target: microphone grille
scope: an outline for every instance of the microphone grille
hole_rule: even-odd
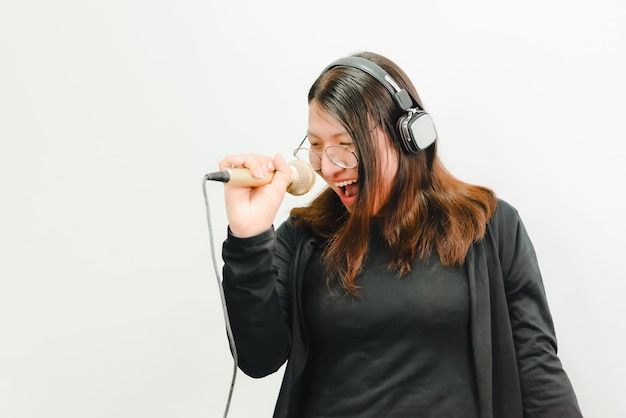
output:
[[[287,188],[287,192],[297,196],[305,194],[311,189],[315,182],[316,173],[309,164],[301,160],[295,160],[289,163],[292,169],[292,175],[291,182]]]

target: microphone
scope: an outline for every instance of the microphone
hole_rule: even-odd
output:
[[[254,178],[247,168],[233,168],[207,174],[206,179],[244,187],[259,187],[271,183],[275,173],[270,173],[264,177],[260,178]],[[289,163],[291,170],[290,182],[286,191],[291,194],[297,196],[305,194],[311,189],[315,182],[315,173],[310,165],[300,160],[295,160]]]

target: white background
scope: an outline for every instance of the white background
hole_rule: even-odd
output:
[[[306,91],[319,73],[332,60],[359,50],[372,50],[394,59],[410,75],[438,126],[442,160],[458,178],[490,187],[518,208],[535,243],[559,339],[559,352],[586,417],[615,418],[626,416],[624,343],[625,233],[624,209],[626,90],[626,7],[622,1],[409,1],[320,0],[304,3],[293,1],[108,0],[3,1],[0,16],[0,418],[167,417],[222,417],[232,370],[211,251],[201,184],[204,174],[215,170],[222,155],[252,151],[289,156],[307,128]],[[279,373],[257,381],[239,373],[229,417],[270,417],[281,377]],[[218,261],[226,227],[221,184],[208,184]],[[278,224],[292,206],[305,204],[313,195],[286,199]]]

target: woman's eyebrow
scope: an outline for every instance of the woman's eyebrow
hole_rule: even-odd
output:
[[[343,131],[341,132],[329,135],[330,138],[334,138],[344,136],[349,136],[349,135],[347,131]],[[314,133],[308,130],[307,131],[307,137],[312,137],[320,139],[322,138],[321,136]]]

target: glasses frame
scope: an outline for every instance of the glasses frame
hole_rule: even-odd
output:
[[[347,146],[343,145],[332,145],[327,147],[321,151],[315,151],[308,148],[302,146],[308,138],[308,135],[305,136],[297,148],[293,150],[293,155],[295,158],[300,160],[297,155],[298,151],[305,150],[316,155],[320,160],[320,168],[315,168],[311,166],[315,171],[321,171],[321,166],[322,156],[325,154],[329,161],[330,161],[337,166],[344,169],[349,169],[356,168],[359,163],[358,157],[354,151]],[[327,152],[328,148],[336,148],[338,147],[343,148],[350,152],[354,157],[356,161],[355,166],[348,166],[344,164],[337,163]]]

